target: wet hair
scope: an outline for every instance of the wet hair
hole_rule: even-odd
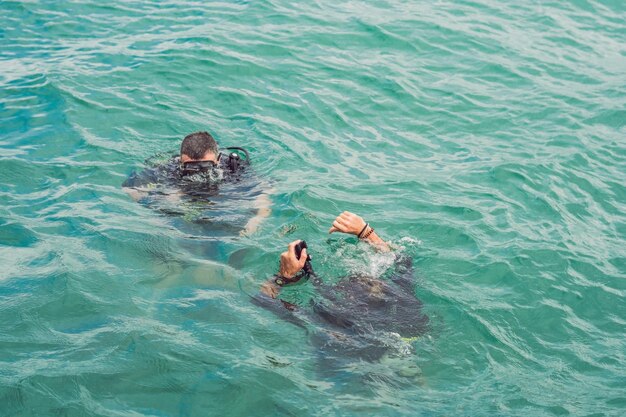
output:
[[[218,154],[218,146],[215,140],[208,132],[204,131],[205,132],[196,132],[186,136],[182,141],[180,155],[186,155],[193,160],[201,160],[207,152]]]

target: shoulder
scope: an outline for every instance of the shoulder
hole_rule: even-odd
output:
[[[146,161],[147,167],[139,171],[134,170],[124,182],[121,187],[130,188],[152,188],[160,183],[164,183],[176,178],[179,174],[179,157],[172,157],[167,160],[158,162],[151,159]]]

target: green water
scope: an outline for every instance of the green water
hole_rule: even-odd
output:
[[[0,416],[237,416],[241,415],[620,416],[626,412],[626,4],[622,0],[553,2],[439,1],[290,2],[283,0],[200,2],[177,0],[161,1],[0,2]],[[303,237],[310,244],[316,270],[330,281],[359,269],[381,274],[386,260],[350,240],[325,234],[334,217],[343,210],[357,212],[414,259],[417,297],[423,301],[432,328],[402,355],[373,363],[345,360],[345,366],[322,372],[307,332],[250,303],[249,296],[276,270],[278,257],[289,241]],[[130,172],[155,153],[175,150],[184,134],[209,129],[222,145],[243,145],[251,151],[256,172],[271,184],[272,212],[255,235],[231,237],[213,251],[208,231],[133,202],[119,187]],[[295,290],[301,299],[315,291],[305,284]]]

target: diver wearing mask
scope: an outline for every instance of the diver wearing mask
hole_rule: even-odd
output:
[[[177,189],[195,182],[199,189],[203,188],[208,189],[220,182],[241,179],[242,174],[250,164],[248,151],[239,147],[224,148],[229,154],[220,153],[216,140],[207,132],[197,132],[186,136],[182,142],[179,155],[175,155],[164,161],[156,157],[146,161],[148,167],[139,173],[133,172],[122,186],[137,202],[159,188],[162,194],[169,194],[167,188]]]
[[[248,153],[244,148],[238,147],[228,147],[223,149],[229,152],[226,156],[218,150],[217,143],[208,132],[197,132],[186,137],[181,145],[181,151],[179,159],[179,175],[184,178],[193,175],[204,174],[215,170],[220,169],[231,177],[241,173],[249,163],[250,158]]]
[[[269,215],[269,197],[259,189],[260,182],[250,175],[250,154],[242,147],[228,147],[220,150],[217,143],[210,133],[202,131],[187,135],[181,143],[180,154],[165,159],[156,157],[146,161],[147,168],[139,172],[133,172],[122,185],[123,189],[135,200],[170,215],[180,215],[186,218],[194,217],[188,213],[202,213],[191,220],[218,222],[220,217],[232,219],[238,207],[228,200],[234,198],[245,201],[250,201],[250,208],[257,211],[256,216],[252,217],[239,233],[246,234],[254,232],[261,219]],[[241,213],[235,217],[242,217],[246,215]]]

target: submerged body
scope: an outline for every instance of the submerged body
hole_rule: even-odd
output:
[[[271,310],[288,321],[308,329],[313,326],[312,342],[319,349],[322,359],[326,362],[347,357],[371,361],[376,361],[386,354],[392,354],[398,342],[412,340],[424,334],[428,327],[428,316],[422,313],[423,303],[415,297],[411,258],[399,256],[396,260],[394,268],[388,280],[360,275],[347,276],[334,285],[324,284],[317,276],[312,280],[318,291],[318,296],[311,300],[310,305],[301,307],[264,295],[255,296],[254,302]]]
[[[389,280],[363,275],[355,275],[344,278],[334,285],[327,285],[318,277],[313,274],[306,243],[299,240],[291,242],[280,257],[279,272],[276,277],[267,281],[261,286],[260,294],[252,299],[255,303],[269,309],[286,320],[308,329],[310,324],[316,324],[311,341],[319,348],[321,362],[326,362],[325,370],[337,365],[335,361],[347,357],[370,361],[380,360],[386,353],[407,353],[407,342],[422,335],[428,329],[428,316],[422,313],[422,303],[415,296],[412,263],[410,258],[393,252],[390,247],[362,217],[344,210],[332,223],[328,233],[340,232],[353,235],[372,246],[378,251],[394,257],[394,269],[389,275]],[[313,275],[312,283],[317,287],[319,295],[311,300],[311,306],[300,308],[278,298],[283,286],[296,282],[306,275]],[[399,352],[398,345],[403,345]]]
[[[206,131],[189,134],[183,139],[179,155],[159,161],[147,161],[148,167],[139,173],[133,172],[122,186],[131,197],[164,213],[182,216],[186,221],[179,226],[185,229],[189,222],[206,226],[206,231],[203,235],[212,237],[251,234],[256,230],[263,218],[270,215],[270,201],[268,195],[261,190],[260,183],[251,175],[249,154],[245,149],[237,147],[227,147],[228,154],[221,153],[216,140]]]
[[[414,296],[411,269],[405,267],[410,265],[410,259],[406,258],[396,264],[396,268],[389,281],[367,276],[354,276],[346,277],[337,284],[332,286],[321,285],[319,289],[322,297],[313,303],[313,311],[321,318],[338,328],[347,329],[356,333],[365,333],[373,331],[383,331],[396,333],[405,338],[418,337],[425,329],[428,318],[420,314],[422,303]]]
[[[147,167],[141,171],[132,173],[122,186],[135,200],[164,214],[180,217],[186,222],[201,226],[212,236],[234,236],[254,232],[261,218],[268,217],[270,202],[261,182],[248,165],[241,165],[236,171],[231,169],[225,157],[214,166],[206,171],[184,175],[181,169],[181,159],[175,156],[164,160],[156,158],[146,161]]]

